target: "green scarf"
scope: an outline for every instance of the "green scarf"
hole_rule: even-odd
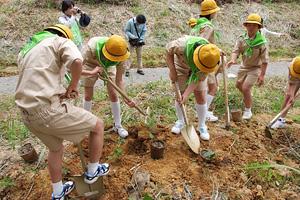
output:
[[[73,20],[75,21],[71,24],[71,30],[73,34],[74,38],[73,40],[77,47],[81,47],[83,42],[82,37],[81,35],[79,26],[77,20]]]
[[[204,17],[200,17],[202,18],[197,19],[197,24],[193,27],[191,31],[191,35],[198,35],[201,29],[205,28],[207,26],[213,29],[215,29],[213,23],[211,21]],[[220,39],[220,33],[218,31],[214,31],[214,36],[217,40],[218,42]]]
[[[103,66],[106,71],[109,67],[117,65],[120,62],[114,62],[109,60],[105,58],[102,52],[102,48],[103,48],[105,43],[108,39],[107,37],[103,37],[101,38],[97,41],[96,48],[96,56],[98,61],[101,65],[102,66]]]
[[[39,32],[32,36],[23,47],[22,47],[20,52],[23,58],[33,47],[34,47],[38,44],[43,40],[47,38],[54,37],[57,35],[51,33],[47,31],[41,31],[43,32]]]
[[[254,39],[250,39],[247,33],[247,31],[243,36],[243,37],[247,45],[247,47],[244,52],[243,54],[248,57],[252,56],[253,54],[253,49],[254,47],[262,45],[267,43],[267,42],[266,38],[262,35],[260,31],[257,31],[257,32]]]
[[[200,77],[205,76],[205,73],[201,72],[195,64],[193,60],[193,56],[195,48],[195,44],[197,43],[201,45],[208,44],[210,43],[205,39],[201,37],[189,36],[188,41],[187,39],[184,51],[185,59],[188,65],[191,69],[191,74],[188,79],[187,84],[191,84],[190,83],[199,81]]]

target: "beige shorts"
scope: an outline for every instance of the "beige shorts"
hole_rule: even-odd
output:
[[[260,71],[260,69],[254,69],[256,70],[248,71],[239,70],[237,76],[237,82],[240,83],[245,83],[250,86],[252,86],[257,82]]]
[[[209,75],[208,73],[207,79],[207,83],[210,84],[216,84],[217,83],[215,74],[214,73],[210,73]]]
[[[34,109],[24,109],[20,108],[23,121],[27,128],[35,135],[52,151],[57,151],[61,147],[63,140],[67,140],[76,143],[80,142],[83,138],[85,136],[94,130],[98,119],[95,115],[81,108],[73,106],[73,105],[66,102],[61,103],[57,102],[46,107],[42,107]]]
[[[86,76],[82,78],[82,85],[85,87],[94,87],[95,84],[98,79],[98,76]],[[124,63],[120,63],[119,65],[110,67],[108,69],[108,73],[109,77],[113,80],[115,80],[116,74],[116,67],[121,68],[122,72],[123,75],[125,71],[125,67]],[[89,67],[91,66],[84,65],[84,69],[90,71],[94,69],[94,67]]]
[[[189,75],[188,73],[184,73],[180,72],[180,73],[177,72],[178,75],[177,78],[178,83],[180,91],[183,92],[184,92],[188,85],[187,84],[187,80],[188,82]],[[198,91],[202,91],[207,90],[207,83],[206,79],[203,81],[199,82],[195,90]]]

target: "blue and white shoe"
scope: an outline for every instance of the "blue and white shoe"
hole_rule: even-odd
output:
[[[87,172],[85,172],[85,173],[84,176],[85,174],[84,181],[88,184],[92,184],[97,181],[100,176],[104,176],[108,174],[110,169],[110,165],[107,163],[101,163],[103,164],[99,164],[97,169],[93,175],[92,173],[92,175]]]
[[[64,200],[65,195],[66,196],[74,189],[75,185],[73,181],[69,181],[65,183],[64,182],[63,189],[63,190],[61,194],[59,195],[53,195],[53,192],[52,195],[52,200]]]
[[[206,126],[204,127],[199,127],[200,137],[202,140],[206,140],[207,142],[210,138],[210,135],[209,134]]]

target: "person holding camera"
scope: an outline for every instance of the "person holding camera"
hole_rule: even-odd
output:
[[[125,27],[124,31],[129,43],[129,50],[131,54],[134,49],[136,49],[137,57],[137,62],[138,66],[137,73],[141,75],[144,75],[144,71],[142,69],[142,46],[145,45],[144,38],[145,40],[145,34],[147,30],[146,23],[146,18],[144,15],[140,14],[128,20]],[[125,63],[126,69],[125,76],[128,77],[129,75],[129,70],[131,66],[132,60],[130,59]]]
[[[80,51],[81,51],[83,43],[83,39],[81,35],[80,28],[81,27],[85,27],[89,24],[90,20],[90,18],[81,10],[77,7],[75,7],[73,0],[63,0],[62,3],[61,10],[63,14],[63,15],[58,18],[59,23],[68,26],[71,30],[74,36],[74,42]],[[79,19],[75,16],[80,13],[80,19]]]

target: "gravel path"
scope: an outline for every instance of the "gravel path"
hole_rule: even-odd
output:
[[[147,83],[151,81],[163,80],[167,80],[168,78],[168,69],[166,68],[145,68],[144,71],[145,71],[145,75],[143,76],[136,73],[135,69],[130,70],[130,74],[129,78],[125,77],[125,81],[127,85],[130,84],[137,84],[135,83],[142,84]],[[267,70],[267,77],[278,76],[280,76],[287,77],[289,62],[283,61],[280,62],[270,63]],[[12,94],[14,93],[17,82],[17,76],[12,76],[10,77],[0,77],[0,94]],[[236,74],[238,70],[238,66],[236,65],[237,66],[232,66],[229,71],[229,73],[231,73]],[[97,81],[96,85],[99,87],[103,85],[102,81]]]

